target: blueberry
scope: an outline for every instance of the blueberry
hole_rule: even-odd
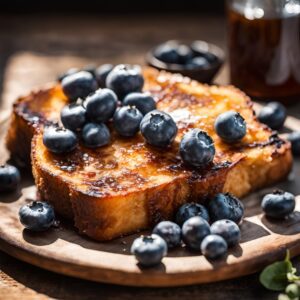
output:
[[[19,185],[21,178],[19,170],[15,167],[11,165],[5,164],[7,165],[0,165],[0,192],[8,192],[16,190]]]
[[[201,251],[204,256],[212,260],[217,259],[225,255],[227,252],[228,247],[226,242],[224,238],[218,235],[212,234],[207,236],[206,236],[203,240],[201,244]]]
[[[296,156],[300,156],[300,131],[298,132],[292,132],[292,133],[288,135],[288,139],[291,143],[292,149],[293,154]]]
[[[193,58],[193,52],[189,46],[182,44],[180,46],[179,44],[177,48],[178,58],[178,63],[181,64],[185,64]]]
[[[131,247],[131,252],[142,266],[149,267],[154,266],[160,263],[162,259],[167,253],[167,245],[163,238],[155,234],[148,236],[142,236],[134,240],[134,241]]]
[[[238,244],[240,240],[241,236],[240,230],[237,224],[234,222],[230,220],[223,219],[215,222],[211,225],[211,233],[217,235],[221,236],[224,238],[228,245],[228,247],[232,247]]]
[[[177,126],[176,124],[170,115],[164,112],[157,110],[153,110],[145,115],[141,122],[140,127],[141,132],[143,136],[150,145],[160,147],[166,147],[172,143],[176,136],[177,132]]]
[[[162,61],[163,62],[173,64],[178,64],[179,62],[180,57],[178,51],[178,43],[174,41],[169,41],[167,42],[162,44],[157,47],[154,51],[154,55],[157,59]]]
[[[61,120],[64,127],[73,131],[77,131],[81,129],[84,125],[86,122],[86,111],[83,106],[79,103],[73,103],[71,104],[66,106],[62,109],[61,114]]]
[[[261,204],[262,208],[266,215],[266,216],[274,218],[281,219],[286,217],[295,210],[295,196],[289,192],[285,192],[280,190],[277,190],[272,193],[264,196]]]
[[[80,71],[78,68],[70,68],[70,69],[63,73],[64,74],[59,75],[57,80],[60,82],[66,77],[70,75],[74,74]]]
[[[209,135],[205,132],[198,129],[192,129],[184,135],[180,143],[180,155],[184,163],[190,166],[199,168],[204,167],[213,161],[215,153],[215,149],[213,141]]]
[[[218,57],[214,54],[210,52],[199,52],[195,55],[197,55],[197,57],[202,57],[206,59],[210,65],[214,63],[218,60]]]
[[[234,111],[228,111],[219,115],[216,119],[214,125],[215,130],[219,137],[226,142],[231,143],[237,142],[241,140],[246,134],[247,127],[244,119],[238,112]]]
[[[111,90],[106,88],[102,89],[99,89],[94,93],[86,98],[84,105],[86,109],[87,116],[90,121],[97,123],[107,122],[113,115],[116,109],[117,105],[117,97],[115,93]]]
[[[206,236],[210,234],[210,227],[207,221],[203,219],[203,218],[199,216],[196,216],[189,219],[183,224],[182,229],[182,234],[183,240],[188,247],[194,250],[200,251],[200,246],[202,241]]]
[[[97,80],[99,87],[104,88],[106,87],[106,79],[108,75],[112,70],[115,67],[111,64],[104,64],[100,66],[95,70],[96,81]]]
[[[244,207],[240,200],[228,193],[224,194],[221,194],[221,193],[216,195],[213,199],[209,201],[208,206],[209,213],[212,220],[213,221],[215,221],[224,219],[228,219],[238,224],[240,223],[243,217],[244,213]]]
[[[287,114],[286,109],[281,103],[277,102],[271,102],[266,105],[266,106],[262,108],[258,115],[258,117],[259,121],[267,125],[272,129],[274,130],[278,130],[282,128],[284,124]]]
[[[161,237],[166,241],[168,248],[173,248],[179,246],[181,242],[181,229],[177,224],[170,221],[162,221],[155,226],[153,230],[153,233],[158,235]]]
[[[103,123],[87,123],[83,128],[82,133],[82,137],[84,145],[89,148],[94,148],[103,146],[107,145],[110,141],[110,134],[109,130],[105,124]]]
[[[126,95],[133,92],[140,92],[142,89],[144,84],[144,80],[141,72],[141,68],[136,65],[116,65],[113,69],[108,75],[106,79],[106,86],[111,89],[116,93],[120,100],[123,100]]]
[[[82,99],[86,97],[97,89],[97,83],[93,76],[88,72],[85,71],[81,71],[74,74],[72,74],[64,78],[61,83],[64,94],[71,100],[74,101],[78,99],[78,98],[82,98]]]
[[[210,52],[203,52],[201,55],[206,58],[209,62],[211,64],[215,63],[218,59],[218,57],[214,54]]]
[[[88,64],[90,65],[86,65],[82,70],[83,71],[89,72],[95,79],[96,77],[96,68],[94,64]]]
[[[51,126],[50,127],[46,127],[44,130],[43,137],[43,142],[44,144],[48,150],[54,153],[62,153],[69,152],[73,150],[74,150],[77,145],[77,138],[76,136],[71,130],[59,127]]]
[[[195,41],[191,43],[191,48],[193,51],[195,56],[199,57],[197,56],[205,57],[206,61],[207,59],[210,64],[215,63],[218,59],[218,58],[214,53],[210,52],[210,49],[209,49],[207,44],[200,41]]]
[[[24,226],[26,228],[33,231],[44,231],[48,229],[54,224],[55,220],[55,215],[53,207],[47,203],[45,202],[35,201],[31,203],[23,206],[22,206],[19,211],[19,215],[20,221]]]
[[[209,216],[208,211],[203,205],[196,203],[186,203],[181,206],[177,212],[175,219],[176,223],[182,226],[183,223],[192,217],[197,216],[199,216],[206,220],[208,223],[209,221]]]
[[[204,57],[198,56],[193,58],[187,62],[186,67],[189,69],[197,69],[199,68],[206,69],[210,67],[210,64],[208,60]]]
[[[127,95],[124,99],[122,103],[123,105],[127,105],[134,106],[144,115],[151,111],[156,109],[156,103],[152,96],[150,94],[146,93],[140,93],[134,92],[136,93],[131,93]]]
[[[135,135],[139,130],[140,125],[142,118],[143,120],[143,116],[142,114],[137,108],[129,106],[123,106],[116,111],[114,115],[113,120],[114,127],[118,134],[125,137],[131,137]]]

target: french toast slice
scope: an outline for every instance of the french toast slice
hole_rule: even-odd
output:
[[[145,84],[144,90],[150,91],[157,101],[157,108],[171,114],[178,125],[178,133],[174,143],[167,149],[157,149],[146,144],[140,134],[132,138],[121,138],[112,130],[112,142],[107,146],[96,149],[89,149],[80,144],[71,154],[58,155],[48,152],[42,141],[43,124],[58,121],[61,107],[67,102],[61,91],[59,86],[25,97],[28,109],[38,109],[30,111],[29,116],[35,116],[37,112],[41,117],[38,123],[31,123],[19,114],[18,108],[24,102],[20,99],[15,106],[12,125],[7,138],[7,144],[10,149],[15,147],[18,134],[15,124],[20,117],[26,123],[31,132],[24,127],[28,138],[33,135],[31,155],[33,172],[38,190],[42,198],[53,204],[57,212],[73,220],[80,232],[98,240],[108,240],[147,228],[161,220],[171,219],[179,206],[188,201],[204,202],[219,192],[229,192],[241,197],[252,191],[285,178],[289,172],[292,164],[292,157],[289,143],[281,139],[266,126],[257,121],[249,98],[235,87],[211,86],[201,84],[179,75],[175,75],[146,68],[144,72]],[[191,128],[200,128],[206,131],[215,141],[216,154],[213,163],[205,169],[190,169],[183,164],[178,154],[178,146],[183,134]],[[238,111],[247,121],[247,134],[240,143],[232,145],[224,143],[216,134],[213,127],[215,118],[221,113],[232,109]],[[31,101],[41,104],[32,105]]]

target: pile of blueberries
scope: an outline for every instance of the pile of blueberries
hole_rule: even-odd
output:
[[[86,147],[94,148],[107,145],[110,141],[110,131],[106,124],[112,120],[114,130],[122,137],[132,137],[140,131],[146,142],[153,147],[165,148],[172,144],[177,134],[177,125],[170,115],[162,111],[157,110],[155,99],[148,93],[142,92],[144,82],[140,66],[122,65],[113,66],[109,65],[103,65],[93,73],[82,71],[69,72],[61,78],[61,85],[64,93],[72,102],[61,110],[61,121],[64,127],[52,126],[45,128],[43,136],[43,142],[47,149],[54,153],[66,153],[75,149],[80,138]],[[199,129],[192,129],[184,135],[181,141],[179,153],[184,163],[192,167],[203,168],[213,161],[215,153],[214,141],[207,133]],[[246,134],[246,122],[238,112],[228,111],[218,116],[215,122],[215,129],[217,133],[225,142],[232,143],[240,141]]]
[[[161,262],[162,258],[167,254],[168,249],[173,249],[181,245],[182,241],[190,250],[200,252],[210,259],[216,259],[224,256],[227,252],[228,247],[233,247],[239,243],[241,236],[240,230],[238,225],[242,222],[244,211],[243,205],[240,200],[230,194],[218,194],[209,202],[207,207],[197,203],[188,203],[181,206],[177,212],[175,218],[175,222],[167,221],[162,221],[155,226],[150,236],[142,236],[136,239],[132,244],[131,251],[135,256],[139,263],[144,266],[153,266]]]
[[[139,66],[119,65],[115,67],[107,64],[93,71],[77,71],[73,69],[60,78],[63,92],[67,96],[71,103],[63,108],[61,112],[61,121],[64,127],[50,126],[45,129],[43,137],[43,141],[48,150],[55,153],[64,153],[74,150],[78,142],[78,136],[82,139],[83,144],[87,147],[92,148],[104,146],[108,144],[111,138],[109,129],[106,124],[109,120],[113,119],[113,125],[115,130],[120,136],[127,137],[132,137],[139,131],[141,122],[144,116],[149,112],[155,110],[156,104],[153,98],[150,94],[141,92],[144,82],[140,67]],[[164,118],[165,114],[157,112]]]
[[[183,44],[177,41],[170,40],[161,44],[155,48],[154,53],[154,57],[164,63],[169,64],[175,64],[180,65],[186,69],[207,69],[218,60],[217,56],[210,52],[206,52],[197,50],[196,43],[198,42],[195,42],[190,45]]]
[[[229,248],[237,246],[241,238],[241,234],[239,226],[242,222],[244,213],[244,208],[240,200],[228,193],[225,194],[218,194],[212,199],[208,203],[207,207],[197,203],[188,203],[181,206],[177,212],[175,218],[175,222],[167,221],[162,221],[155,226],[151,235],[147,236],[141,236],[134,241],[131,247],[131,251],[142,266],[149,267],[159,264],[170,248],[171,249],[181,246],[183,242],[189,250],[200,252],[209,260],[214,260],[225,256]],[[266,216],[275,219],[283,219],[290,215],[294,210],[295,206],[295,196],[290,193],[279,190],[276,190],[272,193],[265,195],[262,201],[262,208]]]

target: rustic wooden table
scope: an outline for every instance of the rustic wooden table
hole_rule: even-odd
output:
[[[82,66],[92,63],[99,64],[107,62],[118,63],[124,62],[133,63],[144,63],[144,53],[152,46],[159,42],[169,39],[203,39],[225,48],[225,21],[222,17],[197,15],[187,16],[137,16],[123,15],[110,17],[106,16],[46,16],[42,15],[26,16],[0,16],[0,108],[2,112],[10,109],[12,101],[18,96],[27,92],[31,89],[54,79],[61,72],[72,66]],[[257,274],[238,279],[217,283],[186,287],[153,289],[147,288],[134,288],[95,283],[68,277],[52,273],[19,261],[0,251],[0,299],[47,299],[51,298],[62,299],[140,299],[209,299],[276,299],[277,294],[265,290],[259,283]],[[228,71],[226,65],[215,79],[217,83],[228,84]],[[300,117],[300,104],[289,108],[289,114]],[[300,267],[300,261],[298,257],[295,261],[296,266]]]

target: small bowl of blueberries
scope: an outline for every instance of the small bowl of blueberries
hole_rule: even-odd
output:
[[[158,45],[150,50],[146,55],[146,61],[148,65],[157,69],[167,71],[173,73],[180,73],[183,75],[204,83],[210,83],[220,69],[224,61],[225,56],[223,50],[217,46],[213,44],[198,40],[189,43],[177,40],[170,40]]]

